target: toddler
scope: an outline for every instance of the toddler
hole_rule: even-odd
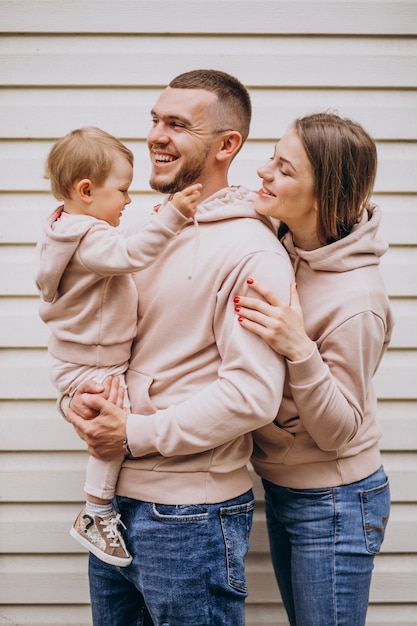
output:
[[[48,346],[48,357],[60,395],[73,395],[78,386],[91,378],[101,383],[108,376],[120,375],[122,385],[130,356],[131,344],[137,332],[138,295],[132,274],[145,268],[154,261],[180,229],[194,219],[202,184],[195,184],[173,195],[171,201],[159,212],[153,212],[149,223],[126,237],[117,228],[123,211],[130,202],[129,189],[133,176],[133,153],[114,136],[94,127],[85,127],[73,131],[55,143],[48,156],[45,177],[50,179],[53,196],[64,202],[46,221],[36,252],[36,283],[41,295],[39,315],[52,331]],[[86,501],[70,532],[74,538],[103,561],[121,567],[127,567],[132,560],[118,527],[124,524],[111,506],[123,457],[108,462],[89,456],[85,485]],[[125,411],[130,411],[127,389],[125,395]]]

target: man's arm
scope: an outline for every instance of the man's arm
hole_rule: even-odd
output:
[[[126,433],[133,456],[137,457],[157,453],[167,457],[201,452],[215,447],[260,427],[274,419],[277,413],[282,396],[285,373],[284,358],[278,355],[261,339],[240,326],[234,313],[233,296],[244,289],[249,275],[262,280],[278,293],[282,299],[289,301],[290,285],[294,278],[287,256],[274,253],[260,253],[247,259],[234,279],[233,284],[223,289],[224,293],[218,294],[219,310],[214,321],[216,341],[221,359],[217,379],[174,406],[158,410],[152,415],[130,414],[128,418],[99,397],[89,396],[84,399],[89,409],[100,410],[100,417],[87,426],[77,422],[76,426],[95,454],[101,456],[112,450],[119,450]],[[131,396],[136,391],[131,387]]]

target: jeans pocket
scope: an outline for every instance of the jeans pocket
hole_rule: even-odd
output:
[[[161,522],[174,523],[204,522],[208,522],[208,514],[206,506],[194,505],[166,505],[151,503],[151,514],[154,519]]]
[[[385,530],[388,522],[390,510],[390,495],[389,480],[380,486],[360,493],[363,520],[365,537],[367,550],[373,554],[378,554],[385,536]]]
[[[229,585],[236,590],[243,593],[247,593],[247,587],[245,573],[244,560],[249,548],[249,537],[252,525],[254,503],[254,499],[243,504],[221,507],[220,512],[220,517],[222,529],[226,550],[228,581]]]

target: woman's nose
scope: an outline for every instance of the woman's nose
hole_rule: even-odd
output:
[[[264,164],[258,168],[257,173],[258,177],[262,179],[271,179],[271,173],[268,167],[268,163],[266,163]]]

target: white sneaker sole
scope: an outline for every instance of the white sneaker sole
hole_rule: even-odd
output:
[[[88,551],[92,553],[98,558],[102,561],[108,564],[113,565],[120,567],[128,567],[132,561],[132,557],[122,558],[106,554],[94,545],[84,538],[77,532],[75,528],[71,528],[70,535],[78,542],[85,547]]]

